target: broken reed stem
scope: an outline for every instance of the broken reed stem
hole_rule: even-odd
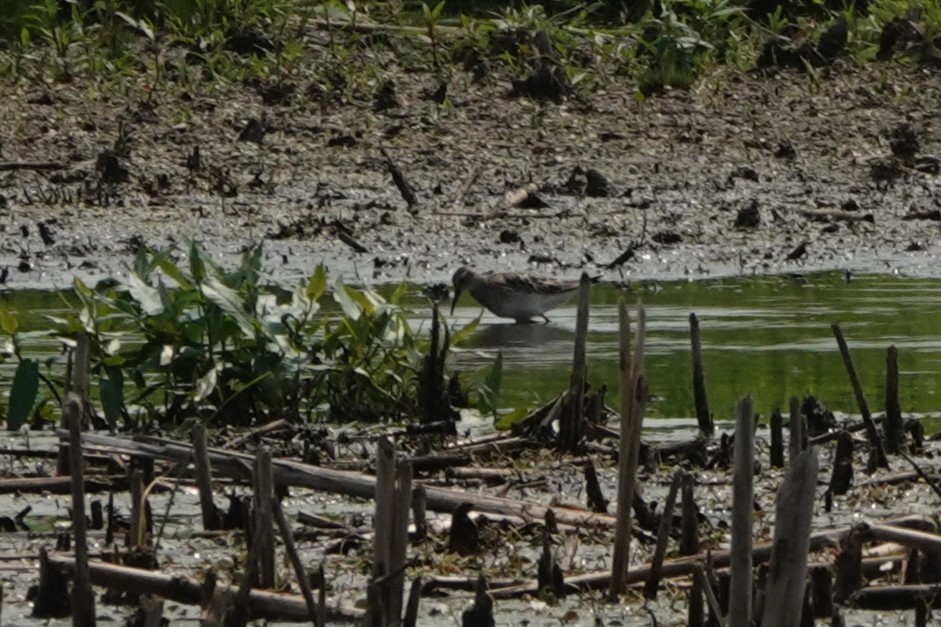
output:
[[[733,497],[731,531],[731,572],[730,597],[736,601],[730,608],[729,623],[730,627],[750,627],[752,615],[752,550],[754,498],[753,488],[755,420],[750,397],[745,397],[736,405],[736,422],[733,457]]]
[[[271,502],[275,499],[271,450],[266,446],[260,446],[256,454],[254,481],[254,515],[253,519],[256,526],[256,532],[254,536],[260,539],[261,545],[253,548],[257,550],[258,567],[257,572],[258,577],[257,582],[259,587],[263,589],[272,589],[276,588],[275,567],[274,516]]]
[[[587,373],[586,368],[586,350],[588,330],[591,284],[591,279],[588,274],[583,272],[581,276],[579,286],[575,344],[567,407],[560,429],[560,443],[563,448],[570,451],[575,449],[581,439],[584,408],[585,385]]]
[[[406,460],[402,460],[396,463],[395,482],[395,494],[394,498],[395,506],[392,519],[389,577],[388,581],[385,585],[386,591],[386,605],[388,610],[389,626],[398,627],[401,623],[405,582],[405,574],[408,540],[409,517],[412,492],[412,471],[410,463]]]
[[[626,591],[626,578],[629,561],[630,539],[632,521],[631,516],[638,459],[643,408],[646,401],[646,384],[644,380],[644,346],[646,327],[646,315],[643,307],[638,305],[637,318],[637,333],[632,360],[630,344],[630,323],[626,304],[623,298],[619,304],[619,359],[621,390],[620,454],[616,524],[610,586],[608,592],[609,600],[614,601]]]
[[[247,559],[244,575],[228,609],[238,618],[230,620],[227,615],[225,624],[228,626],[232,624],[242,626],[247,623],[249,609],[248,604],[253,586],[252,582],[257,578],[259,564],[261,560],[260,554],[260,548],[263,543],[263,536],[265,532],[261,527],[256,526],[253,535]]]
[[[320,611],[314,599],[307,575],[296,548],[291,530],[280,503],[277,498],[273,498],[271,502],[274,517],[285,546],[285,550],[290,560],[304,599],[307,605],[312,623],[317,627],[318,617]]]
[[[807,434],[804,419],[800,407],[800,400],[796,397],[791,397],[789,403],[790,418],[789,423],[790,440],[789,441],[789,460],[794,460],[806,447]]]
[[[725,627],[725,621],[721,610],[721,606],[715,594],[715,590],[706,575],[702,567],[698,564],[693,567],[693,576],[699,582],[699,586],[704,593],[709,607],[711,616],[720,627]]]
[[[683,473],[681,484],[681,524],[679,548],[680,555],[693,555],[699,553],[700,547],[698,510],[694,497],[694,477],[688,473]]]
[[[129,491],[131,502],[131,514],[130,527],[127,537],[126,546],[130,549],[144,545],[144,537],[146,528],[144,498],[143,471],[135,465],[132,465]]]
[[[403,627],[416,627],[418,611],[420,606],[420,601],[423,584],[421,577],[417,576],[412,582],[402,623]]]
[[[877,466],[887,468],[888,464],[883,440],[879,433],[873,420],[847,344],[840,327],[838,323],[833,323],[831,327],[838,344],[839,349],[859,407],[869,440],[875,452]]]
[[[905,444],[904,439],[905,438],[899,398],[899,385],[898,352],[895,346],[890,346],[887,351],[886,380],[886,390],[885,407],[886,417],[884,426],[886,438],[886,452],[892,454],[898,454]]]
[[[213,497],[211,473],[211,466],[208,454],[208,446],[205,425],[201,422],[197,422],[194,427],[192,433],[196,479],[199,495],[203,526],[204,530],[215,530],[218,526],[216,508]]]
[[[420,484],[413,487],[411,501],[412,515],[415,528],[415,541],[421,541],[426,537],[428,528],[427,524],[426,513],[427,505],[426,500],[427,498],[424,485]]]
[[[66,398],[64,417],[68,422],[70,437],[69,459],[72,484],[72,523],[74,539],[75,561],[75,582],[71,593],[72,623],[74,627],[93,627],[96,623],[95,600],[91,585],[88,566],[87,525],[85,514],[85,496],[81,434],[82,421],[84,417],[83,397],[71,391]]]
[[[678,492],[682,483],[684,471],[678,470],[673,477],[661,516],[658,531],[657,542],[651,562],[651,570],[645,586],[644,593],[645,598],[655,600],[657,596],[662,567],[672,527],[673,515]]]
[[[386,590],[387,576],[391,573],[392,551],[393,540],[392,535],[395,516],[395,454],[394,445],[389,437],[382,437],[377,441],[374,529],[375,534],[372,577],[367,594],[369,625],[389,626],[391,618],[388,611]]]
[[[709,410],[705,384],[702,354],[700,328],[697,316],[692,312],[689,317],[691,345],[693,365],[693,388],[697,420],[700,430],[708,439],[714,435],[714,424]]]
[[[782,468],[784,464],[783,427],[783,417],[778,409],[774,409],[770,418],[770,458],[769,462],[772,468]]]
[[[811,447],[793,460],[779,490],[777,498],[773,545],[765,591],[762,627],[797,627],[800,623],[800,613],[782,611],[782,608],[800,608],[804,595],[812,519],[818,471],[818,462],[816,450]]]
[[[84,404],[87,394],[89,361],[88,356],[89,347],[88,338],[85,333],[80,333],[77,339],[76,347],[69,356],[70,369],[69,374],[70,390],[77,395],[82,404],[80,408],[82,411],[81,420],[84,424]],[[71,467],[69,447],[63,446],[59,450],[57,465],[57,474],[61,476],[68,476]],[[60,428],[70,432],[69,416],[64,406],[60,422]],[[64,399],[64,405],[69,403],[68,399]]]

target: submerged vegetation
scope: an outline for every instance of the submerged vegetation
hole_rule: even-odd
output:
[[[246,249],[239,267],[230,272],[214,264],[200,245],[193,243],[185,264],[174,260],[171,249],[158,252],[141,250],[125,282],[94,290],[76,279],[74,292],[79,304],[76,311],[63,317],[49,317],[50,329],[40,333],[60,339],[66,347],[74,347],[80,334],[89,339],[89,369],[108,428],[143,428],[154,422],[167,427],[196,419],[216,425],[246,426],[281,419],[308,422],[321,419],[347,422],[384,420],[433,422],[453,420],[451,401],[465,398],[455,379],[451,382],[443,366],[450,348],[475,328],[476,322],[451,336],[433,330],[430,340],[413,327],[402,304],[404,284],[386,298],[369,289],[356,289],[336,280],[330,288],[324,266],[318,266],[304,284],[290,289],[263,282],[262,247]],[[7,340],[6,354],[19,360],[11,391],[6,425],[14,430],[29,420],[48,417],[65,384],[55,382],[58,358],[47,359],[43,368],[37,359],[24,356],[16,316],[0,308],[0,327]],[[500,374],[499,364],[482,375],[473,396],[484,411],[492,409]],[[40,378],[45,381],[48,398],[41,395]],[[333,308],[324,301],[332,296]]]
[[[0,69],[14,78],[68,81],[78,77],[144,77],[152,91],[175,85],[185,90],[206,81],[261,80],[283,83],[312,78],[321,89],[354,96],[365,83],[381,83],[393,68],[382,60],[392,60],[401,69],[432,72],[445,82],[459,66],[481,81],[490,75],[520,82],[514,93],[554,99],[574,91],[602,89],[617,76],[635,80],[638,94],[649,95],[666,87],[687,89],[709,69],[724,65],[739,70],[755,67],[780,66],[811,70],[844,55],[859,63],[890,57],[899,49],[922,61],[937,63],[941,13],[936,3],[907,0],[778,3],[759,0],[662,0],[654,2],[601,2],[587,5],[566,1],[535,4],[512,2],[467,3],[455,0],[427,3],[270,0],[131,1],[125,0],[10,0],[0,19]]]

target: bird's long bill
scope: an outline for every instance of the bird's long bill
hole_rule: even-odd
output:
[[[453,315],[456,305],[460,297],[464,290],[461,288],[456,287],[450,310],[450,314]]]

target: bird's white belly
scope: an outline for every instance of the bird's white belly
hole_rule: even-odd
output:
[[[534,293],[520,293],[509,296],[499,297],[492,297],[484,299],[475,297],[493,313],[500,317],[523,319],[537,317],[567,301],[571,295],[570,293],[544,294]]]

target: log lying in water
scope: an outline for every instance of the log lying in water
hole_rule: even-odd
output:
[[[597,513],[578,507],[555,506],[484,495],[433,486],[426,486],[426,505],[430,510],[453,513],[462,503],[470,503],[475,511],[518,516],[529,520],[542,520],[547,509],[551,509],[560,524],[584,526],[613,527],[615,521],[613,516]],[[375,477],[362,473],[329,469],[278,458],[272,464],[277,485],[301,487],[327,492],[370,499],[375,495]],[[86,445],[106,448],[111,451],[166,459],[186,463],[193,459],[193,450],[189,445],[163,438],[143,437],[128,439],[85,433],[82,440]],[[209,454],[213,472],[244,479],[250,478],[250,456],[226,450],[210,449]]]
[[[153,593],[167,599],[186,604],[199,605],[202,601],[202,583],[187,577],[166,575],[161,573],[95,561],[90,561],[88,565],[91,581],[95,585],[108,587],[139,594]],[[309,612],[304,598],[298,595],[292,595],[256,590],[251,590],[249,597],[250,617],[255,618],[264,618],[272,620],[299,621],[309,620]],[[356,620],[365,614],[362,610],[349,607],[327,607],[326,616],[327,620],[346,621]],[[56,554],[51,554],[48,559],[49,565],[69,573],[74,572],[75,564],[73,557]],[[238,591],[237,587],[219,583],[215,586],[217,592],[234,598]]]
[[[710,558],[714,568],[725,568],[729,566],[731,557],[729,550],[702,552],[665,561],[660,571],[663,578],[679,577],[692,575],[697,565],[705,564]],[[851,533],[860,534],[860,528],[848,526],[823,530],[812,533],[810,537],[810,551],[815,552],[829,546],[837,546],[842,539]],[[603,571],[567,577],[566,584],[579,589],[608,589],[611,572]],[[513,598],[538,592],[537,582],[531,581],[524,584],[492,590],[490,594],[496,598]],[[884,521],[884,525],[912,527],[931,523],[929,515],[909,515]],[[631,584],[645,581],[650,576],[651,564],[643,564],[629,568],[625,583]],[[773,543],[768,541],[753,545],[753,559],[755,564],[767,562],[772,555]]]

